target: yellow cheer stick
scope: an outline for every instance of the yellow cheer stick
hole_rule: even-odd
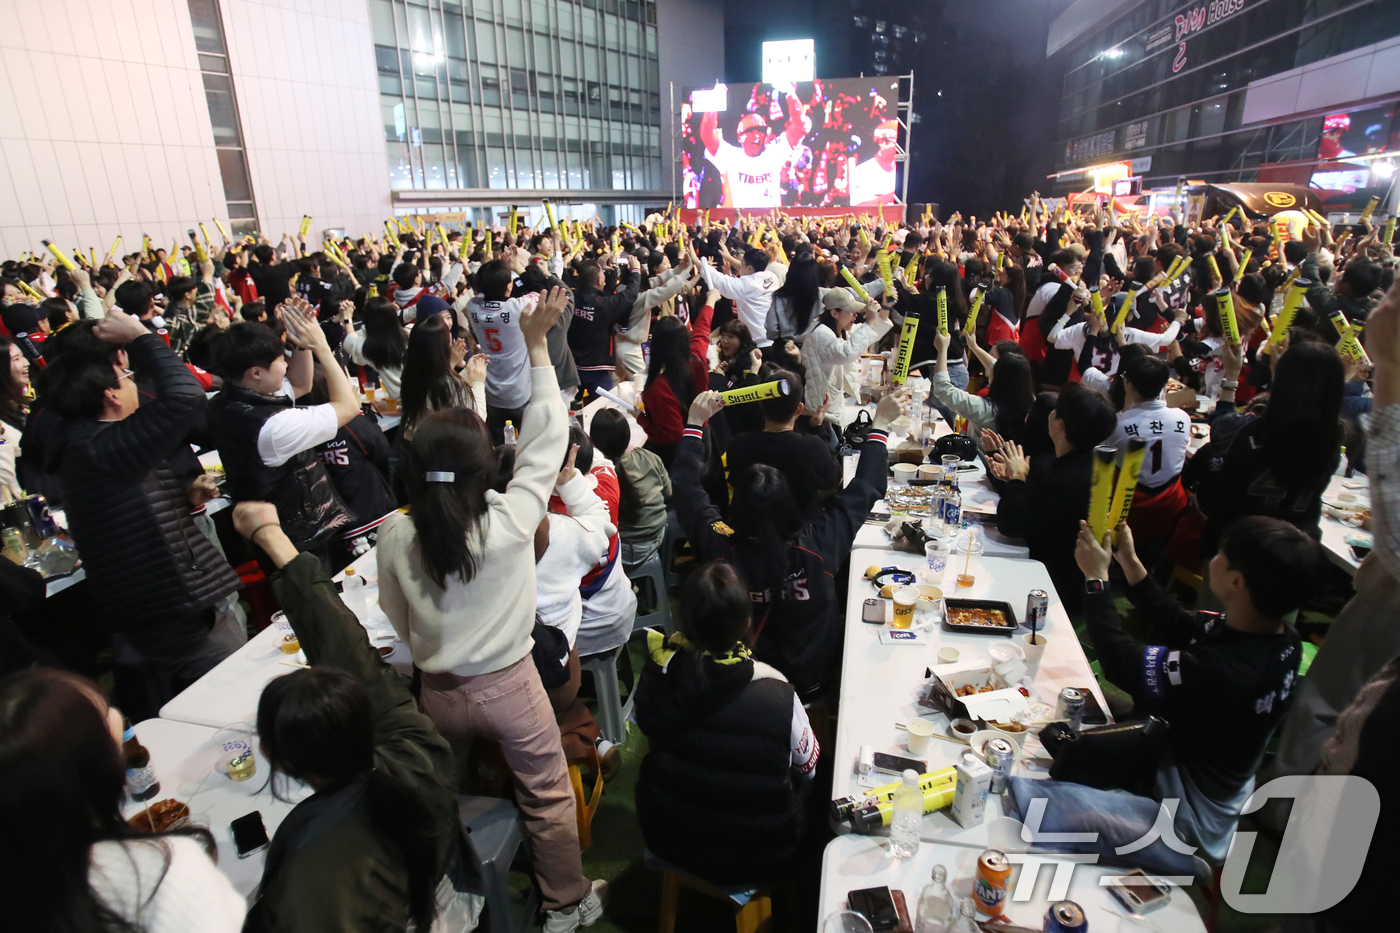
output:
[[[968,317],[963,329],[965,334],[966,333],[975,335],[977,321],[984,302],[985,294],[985,290],[979,287],[975,291],[969,312]]]
[[[449,241],[447,231],[441,223],[437,223],[436,228],[440,241],[445,248],[449,245]]]
[[[852,814],[852,823],[856,833],[867,834],[877,829],[891,825],[893,814],[893,800],[881,799],[860,809]],[[948,807],[953,803],[956,788],[954,783],[945,782],[924,791],[923,813],[930,813]],[[878,814],[878,826],[875,818]]]
[[[1131,510],[1134,493],[1138,482],[1147,444],[1146,440],[1141,438],[1130,438],[1123,464],[1117,479],[1108,515],[1111,522],[1115,543],[1117,539],[1116,527],[1120,523],[1126,521]]]
[[[198,225],[200,232],[207,247],[212,247],[212,242],[208,234],[207,229],[201,221]]]
[[[893,799],[894,794],[902,784],[901,780],[833,800],[831,806],[831,814],[839,821],[847,821],[855,809],[870,804]],[[925,792],[955,783],[956,773],[952,766],[919,775],[919,787]]]
[[[911,292],[918,294],[918,289],[916,285],[918,277],[918,268],[919,256],[915,253],[905,268],[905,283]]]
[[[1238,285],[1246,273],[1247,264],[1251,261],[1253,253],[1252,249],[1246,249],[1243,258],[1239,261],[1237,270],[1233,281],[1235,285]]]
[[[205,249],[204,244],[200,242],[196,235],[196,231],[192,228],[187,230],[187,234],[192,243],[197,260],[202,263],[208,260],[208,254]]]
[[[869,247],[870,241],[866,233],[864,226],[862,225],[858,231],[859,241],[863,247]]]
[[[1384,233],[1382,241],[1383,245],[1389,247],[1393,243],[1397,222],[1397,218],[1393,216],[1387,220],[1384,229]]]
[[[104,258],[104,264],[109,260],[115,257],[121,245],[123,239],[121,235],[118,235]]]
[[[1213,276],[1212,285],[1217,282],[1224,283],[1224,280],[1220,272],[1216,258],[1214,253],[1210,253],[1207,257],[1209,267]]]
[[[312,219],[310,215],[303,215],[300,228],[300,238],[304,240],[307,236],[311,227]]]
[[[1366,206],[1362,211],[1359,218],[1360,222],[1367,222],[1373,214],[1380,202],[1380,197],[1372,196]]]
[[[877,256],[877,266],[887,294],[895,295],[892,273],[890,254],[882,248]]]
[[[94,272],[98,271],[100,267],[97,265],[94,248],[90,247],[88,259]]]
[[[936,300],[937,304],[938,328],[938,332],[945,335],[949,334],[948,320],[947,293],[946,287],[940,286],[937,290]]]
[[[485,250],[488,260],[493,259],[494,257],[493,231],[488,227],[485,232]]]
[[[1328,316],[1339,337],[1335,347],[1340,355],[1356,358],[1361,358],[1353,351],[1353,345],[1356,341],[1351,326],[1342,310],[1335,310]]]
[[[1128,291],[1123,302],[1118,311],[1111,329],[1111,333],[1118,333],[1124,324],[1130,311],[1135,308],[1138,292],[1138,288],[1133,288]]]
[[[77,268],[70,257],[55,247],[49,239],[44,239],[40,241],[49,251],[60,265],[69,270]]]
[[[1003,270],[1005,263],[1006,256],[1005,251],[997,254],[996,271],[999,272]]]
[[[918,314],[911,313],[905,315],[901,331],[895,363],[891,376],[891,381],[897,385],[904,385],[907,379],[919,322]]]
[[[1091,305],[1094,315],[1101,320],[1105,320],[1105,312],[1100,287],[1090,289]]]
[[[464,233],[459,245],[458,259],[464,263],[468,260],[468,251],[471,244],[474,240],[473,233],[469,225]]]
[[[781,379],[748,387],[723,391],[718,393],[726,406],[748,403],[765,399],[789,395],[791,391],[790,383],[785,379]]]
[[[1117,453],[1116,447],[1100,446],[1094,449],[1094,458],[1091,477],[1091,489],[1088,516],[1088,522],[1095,541],[1102,542],[1107,531],[1111,504],[1115,489],[1115,464]]]
[[[853,274],[848,267],[843,266],[840,271],[842,276],[850,287],[854,289],[863,302],[869,302],[871,298],[869,294],[863,286]]]
[[[213,222],[223,238],[226,240],[230,240],[230,236],[227,230],[218,218],[213,218]]]
[[[1230,289],[1225,286],[1211,293],[1215,301],[1222,330],[1226,339],[1230,345],[1239,345],[1241,341],[1233,302],[1233,295]]]
[[[547,197],[542,201],[551,230],[557,229],[557,223],[551,202]]]
[[[1350,325],[1349,338],[1349,348],[1352,356],[1362,362],[1368,367],[1372,365],[1368,355],[1359,340],[1359,335],[1363,328],[1363,324],[1358,323]]]
[[[1190,266],[1190,259],[1184,254],[1177,257],[1168,271],[1167,280],[1167,284],[1172,284],[1180,278]]]
[[[16,279],[17,283],[22,291],[32,300],[37,301],[41,301],[45,300],[43,295],[22,279]]]
[[[143,254],[147,255],[154,258],[154,254],[152,248],[152,242],[149,235],[143,235]]]
[[[516,235],[518,226],[518,213],[516,207],[512,205],[508,222],[508,231],[513,238]]]

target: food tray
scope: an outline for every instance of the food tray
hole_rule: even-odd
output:
[[[946,598],[943,631],[983,635],[1004,636],[1011,637],[1016,631],[1019,625],[1016,615],[1010,604],[1004,601],[954,598]],[[958,610],[994,610],[1002,613],[1007,623],[1003,625],[981,625],[959,624],[952,621],[954,613]]]

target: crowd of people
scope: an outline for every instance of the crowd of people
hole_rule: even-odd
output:
[[[639,597],[628,575],[657,560],[669,535],[690,549],[675,632],[650,630],[635,688],[635,723],[649,742],[636,787],[637,816],[651,854],[721,886],[799,876],[820,851],[832,764],[817,740],[839,683],[847,565],[854,537],[886,490],[891,426],[908,415],[960,424],[1000,494],[995,524],[1047,567],[1057,595],[1101,665],[1116,717],[1160,716],[1172,727],[1149,782],[1118,785],[1179,801],[1177,833],[1218,863],[1256,779],[1269,774],[1358,773],[1387,789],[1396,782],[1386,737],[1396,715],[1400,549],[1392,519],[1400,420],[1400,297],[1391,245],[1373,228],[1311,226],[1284,242],[1262,221],[1075,213],[1033,197],[1022,215],[881,222],[768,214],[731,224],[657,213],[641,224],[449,230],[408,215],[365,239],[201,242],[79,262],[57,251],[3,263],[0,483],[7,498],[44,494],[80,555],[96,617],[54,625],[35,570],[0,560],[0,771],[7,786],[0,811],[39,852],[11,861],[11,914],[23,930],[428,930],[461,857],[454,802],[472,738],[498,743],[527,828],[548,933],[592,925],[602,913],[607,885],[583,874],[569,765],[611,777],[621,758],[579,696],[581,659],[617,651],[632,637]],[[258,895],[247,910],[207,859],[208,833],[139,834],[121,820],[123,718],[138,723],[245,643],[253,621],[239,591],[265,576],[311,665],[270,682],[258,704],[257,733],[273,768],[314,790],[275,831]],[[1336,471],[1370,473],[1375,544],[1306,679],[1295,615],[1316,596],[1328,565],[1319,544],[1323,493]],[[413,657],[411,683],[374,653],[329,576],[374,546],[382,609]],[[1095,448],[1147,445],[1127,519],[1100,541],[1087,528]],[[918,320],[908,362],[929,384],[926,400],[888,380],[901,329]],[[1195,609],[1183,608],[1162,584],[1176,567],[1203,578]],[[1346,930],[1366,904],[1355,896],[1309,924]],[[721,392],[776,383],[784,388],[753,404],[725,405]],[[205,508],[219,494],[234,500],[231,533],[220,535]],[[1123,625],[1114,593],[1125,593],[1144,625]],[[598,396],[622,403],[597,410],[586,428],[579,410]],[[1380,858],[1369,860],[1358,891],[1379,881]],[[207,473],[195,452],[217,452],[221,470]],[[1204,423],[1210,440],[1193,454],[1189,441]]]

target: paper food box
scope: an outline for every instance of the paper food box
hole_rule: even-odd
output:
[[[1008,678],[1017,676],[1017,667],[1023,674],[1025,666],[1013,660],[994,667],[983,659],[975,662],[943,665],[932,668],[928,696],[930,703],[947,711],[951,717],[1010,723],[1018,713],[1031,714],[1030,702]],[[967,688],[983,691],[960,696],[958,692]]]

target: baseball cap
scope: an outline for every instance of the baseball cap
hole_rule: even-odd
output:
[[[739,123],[737,133],[741,135],[752,130],[757,129],[767,131],[768,125],[762,116],[756,113],[748,113],[742,117]]]
[[[844,287],[835,287],[826,291],[822,299],[824,309],[834,311],[858,311],[863,309],[864,305],[852,291]]]
[[[451,307],[445,300],[435,295],[424,295],[416,302],[417,316],[420,319],[445,311],[450,311]]]

